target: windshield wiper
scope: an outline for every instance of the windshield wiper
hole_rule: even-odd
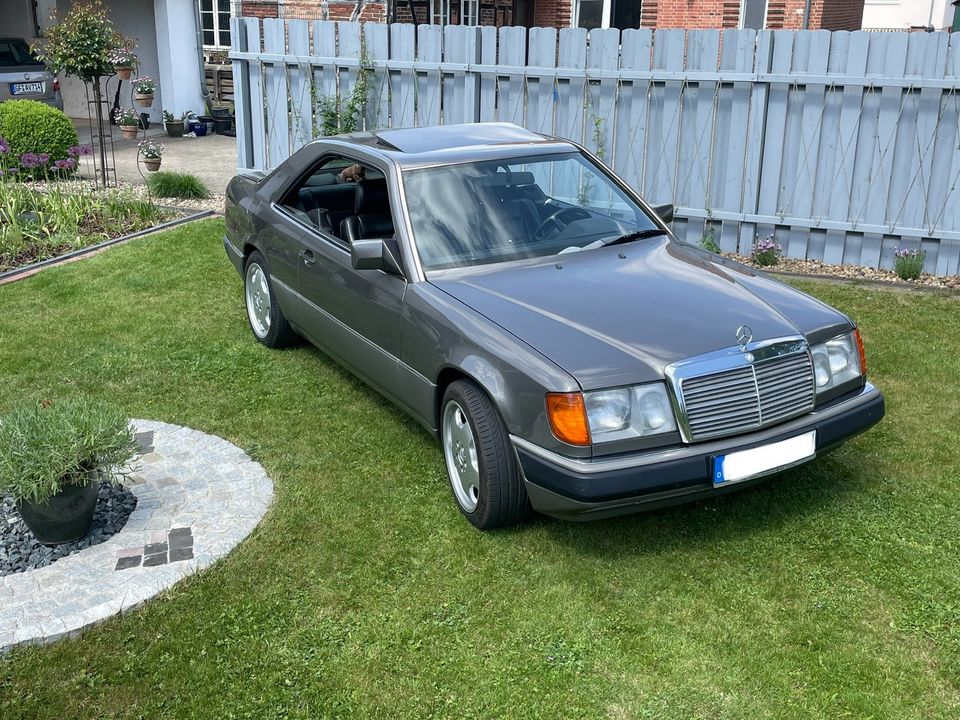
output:
[[[603,246],[608,246],[620,244],[633,241],[655,237],[668,235],[668,231],[658,228],[649,228],[644,230],[633,232],[601,242]]]

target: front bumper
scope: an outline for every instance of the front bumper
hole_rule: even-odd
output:
[[[522,470],[528,496],[534,509],[545,514],[570,520],[586,520],[629,513],[691,501],[747,487],[763,477],[786,468],[778,468],[753,478],[715,488],[712,481],[712,461],[715,456],[777,442],[816,429],[816,456],[836,448],[846,440],[864,431],[881,420],[884,414],[884,398],[878,389],[866,382],[865,387],[856,395],[788,422],[750,434],[622,457],[581,460],[567,458],[512,436]]]

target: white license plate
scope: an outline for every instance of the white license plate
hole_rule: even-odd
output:
[[[816,451],[816,430],[798,436],[767,445],[715,457],[713,464],[713,485],[716,487],[745,480],[757,476],[774,472],[815,457]]]
[[[43,92],[43,82],[32,82],[30,83],[24,83],[12,84],[12,95],[29,94],[37,94]]]

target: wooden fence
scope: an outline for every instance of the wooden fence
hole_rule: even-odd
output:
[[[361,76],[367,84],[367,103],[359,125],[368,129],[482,121],[507,121],[584,144],[653,203],[676,203],[675,234],[693,243],[710,236],[722,250],[748,254],[756,238],[773,235],[788,256],[891,268],[896,247],[925,249],[927,270],[942,275],[960,273],[960,34],[723,30],[595,30],[538,28],[388,25],[245,18],[233,20],[233,59],[241,169],[270,169],[321,133],[320,111],[327,97],[346,100]]]

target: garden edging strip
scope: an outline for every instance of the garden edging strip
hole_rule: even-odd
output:
[[[0,273],[0,285],[12,282],[29,276],[42,269],[82,258],[87,255],[94,254],[108,247],[135,239],[150,234],[168,229],[186,223],[216,215],[213,210],[204,210],[188,216],[171,220],[149,228],[115,238],[61,255]]]
[[[134,464],[128,486],[138,498],[137,506],[121,531],[104,542],[69,555],[46,567],[0,577],[0,655],[23,643],[45,643],[76,634],[84,628],[134,608],[189,575],[217,561],[248,536],[263,517],[273,498],[273,483],[262,468],[241,449],[223,439],[193,429],[151,420],[131,421],[145,452]]]

